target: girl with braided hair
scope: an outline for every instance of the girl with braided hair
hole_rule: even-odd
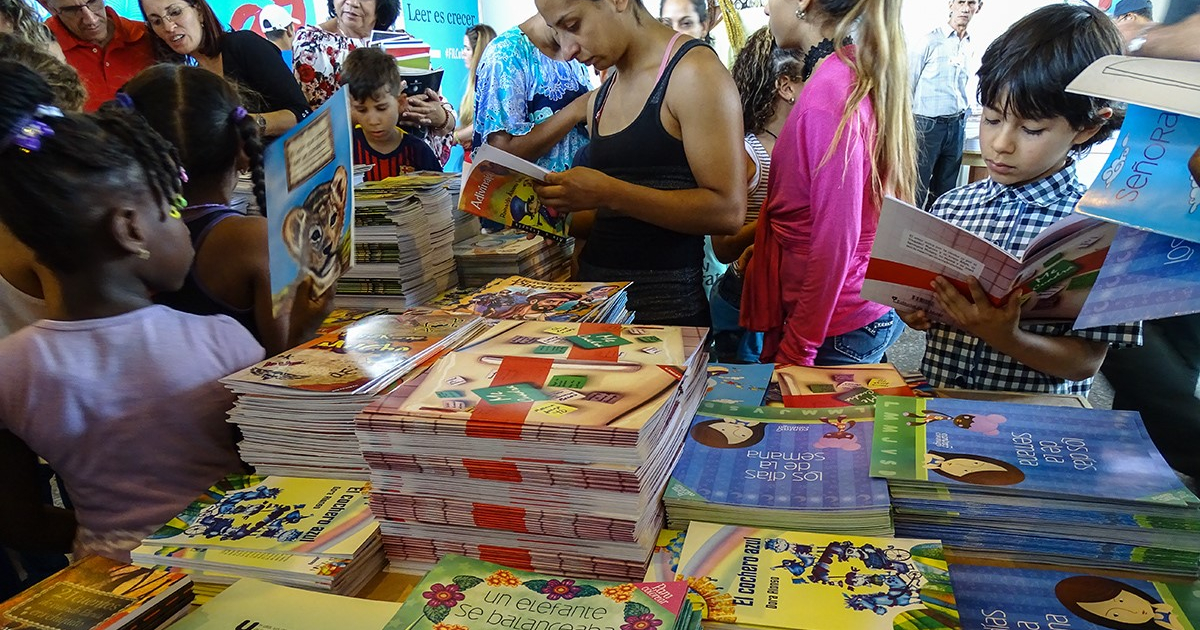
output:
[[[182,311],[202,315],[225,314],[240,322],[273,355],[304,341],[320,323],[332,298],[328,294],[317,300],[308,299],[312,291],[299,291],[291,309],[281,309],[279,318],[272,315],[266,218],[244,215],[229,206],[239,169],[250,169],[258,208],[265,208],[263,170],[263,145],[254,121],[245,111],[234,88],[220,76],[198,67],[163,64],[142,71],[125,86],[114,105],[132,107],[177,150],[188,177],[181,191],[191,204],[180,209],[197,256],[181,290],[157,295],[154,301]]]
[[[264,351],[242,327],[228,317],[185,314],[153,303],[151,295],[180,288],[194,256],[179,211],[183,173],[174,149],[132,112],[112,111],[89,115],[65,113],[50,105],[52,93],[40,76],[17,64],[0,61],[0,175],[0,218],[54,276],[45,287],[47,316],[0,341],[0,479],[0,500],[8,511],[0,523],[0,542],[25,549],[66,550],[74,539],[74,552],[128,561],[130,550],[223,475],[241,470],[231,429],[224,419],[234,399],[216,380],[262,359]],[[36,472],[39,455],[62,477],[74,504],[74,512],[42,506],[38,498]]]

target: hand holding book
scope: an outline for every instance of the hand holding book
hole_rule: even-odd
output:
[[[560,212],[573,212],[594,210],[605,205],[605,198],[611,198],[614,186],[618,184],[617,180],[597,170],[585,167],[575,167],[560,173],[552,172],[546,175],[544,184],[534,183],[534,189],[544,204]]]
[[[934,303],[948,316],[950,323],[995,346],[997,341],[1017,334],[1021,314],[1020,309],[1022,292],[1019,288],[1012,293],[999,305],[993,305],[977,277],[972,276],[968,278],[966,283],[970,296],[966,296],[953,284],[943,276],[936,276],[931,285],[934,291]]]

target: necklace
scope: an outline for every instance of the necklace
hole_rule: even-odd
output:
[[[819,43],[808,50],[805,55],[803,65],[801,71],[801,80],[807,82],[816,68],[817,63],[834,52],[835,48],[833,41],[829,38],[825,38]],[[842,45],[845,46],[852,44],[852,39],[848,37],[843,40]]]
[[[773,132],[769,130],[765,129],[764,128],[763,133],[770,135],[773,139],[778,140],[778,136]]]

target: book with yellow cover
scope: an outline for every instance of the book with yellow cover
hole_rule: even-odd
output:
[[[374,601],[306,591],[243,578],[172,626],[169,630],[244,630],[256,628],[278,630],[324,630],[335,628],[362,630],[376,630],[385,627],[401,606],[397,603]]]

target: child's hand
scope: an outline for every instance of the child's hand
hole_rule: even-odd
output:
[[[976,277],[968,277],[968,285],[971,295],[970,300],[962,295],[957,288],[943,277],[937,276],[931,284],[935,292],[934,298],[938,304],[947,314],[954,325],[994,346],[1000,345],[994,340],[1001,340],[1016,335],[1020,316],[1020,291],[1010,295],[1001,307],[993,306]]]
[[[560,173],[551,173],[546,176],[546,185],[534,184],[534,188],[543,204],[560,212],[571,212],[595,209],[605,205],[605,199],[612,191],[613,179],[597,170],[584,167],[576,167]]]
[[[920,331],[928,330],[931,326],[931,322],[924,310],[907,310],[896,307],[895,311],[900,318],[909,328]]]

